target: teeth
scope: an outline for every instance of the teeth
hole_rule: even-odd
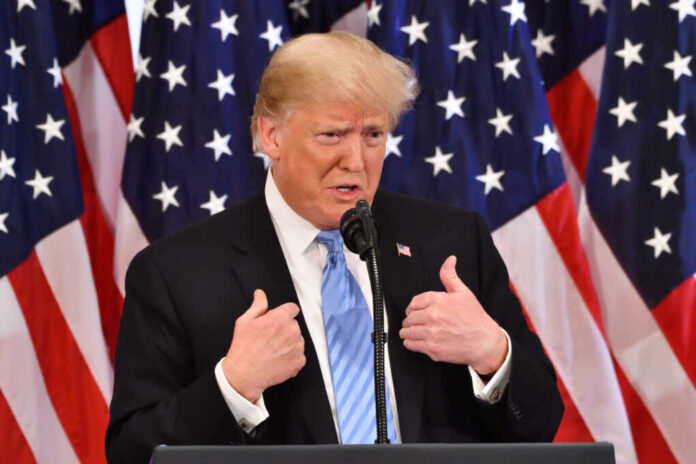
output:
[[[354,188],[352,187],[337,187],[338,190],[345,193],[349,192]]]

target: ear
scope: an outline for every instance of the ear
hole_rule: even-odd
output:
[[[279,159],[280,155],[279,132],[279,124],[271,120],[261,116],[259,116],[257,122],[258,132],[265,154],[275,161]]]

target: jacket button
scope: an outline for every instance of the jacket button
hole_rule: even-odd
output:
[[[245,419],[241,419],[238,424],[244,431],[248,432],[251,428],[251,424]]]

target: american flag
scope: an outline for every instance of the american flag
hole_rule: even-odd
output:
[[[479,211],[487,219],[531,326],[540,336],[557,372],[566,410],[556,441],[612,441],[619,462],[690,462],[696,458],[695,341],[696,273],[695,248],[696,83],[694,79],[696,14],[693,0],[602,0],[532,1],[508,0],[372,0],[333,25],[366,35],[392,54],[409,58],[417,69],[423,92],[413,110],[389,136],[382,187],[438,199]],[[103,462],[103,433],[111,390],[111,357],[127,263],[135,253],[153,239],[216,212],[262,186],[269,160],[252,150],[248,127],[258,79],[274,48],[298,33],[324,30],[361,1],[275,0],[145,0],[138,65],[131,70],[121,1],[9,0],[0,4],[0,150],[0,415],[0,449],[14,462]],[[65,79],[58,83],[55,57]]]

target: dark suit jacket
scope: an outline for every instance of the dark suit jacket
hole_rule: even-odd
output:
[[[213,369],[229,348],[236,318],[250,306],[253,289],[265,289],[271,308],[289,301],[298,301],[262,192],[219,214],[151,245],[135,257],[127,273],[125,302],[116,351],[114,392],[111,408],[111,419],[105,440],[109,462],[145,463],[156,444],[278,444],[337,443],[337,438],[314,347],[301,314],[297,318],[304,336],[307,363],[296,377],[263,392],[270,418],[258,427],[253,438],[237,425],[217,386]],[[554,372],[537,337],[528,328],[517,299],[510,290],[507,271],[480,216],[447,205],[380,191],[375,198],[372,211],[380,229],[386,306],[390,332],[388,345],[401,432],[403,442],[456,442],[539,441],[552,440],[563,412]],[[406,350],[397,334],[412,296],[428,290],[443,290],[437,271],[449,254],[457,254],[457,273],[495,320],[508,332],[512,341],[512,364],[510,381],[502,400],[493,406],[475,399],[467,366],[433,362],[424,355]],[[412,257],[397,254],[396,242],[410,246]]]

